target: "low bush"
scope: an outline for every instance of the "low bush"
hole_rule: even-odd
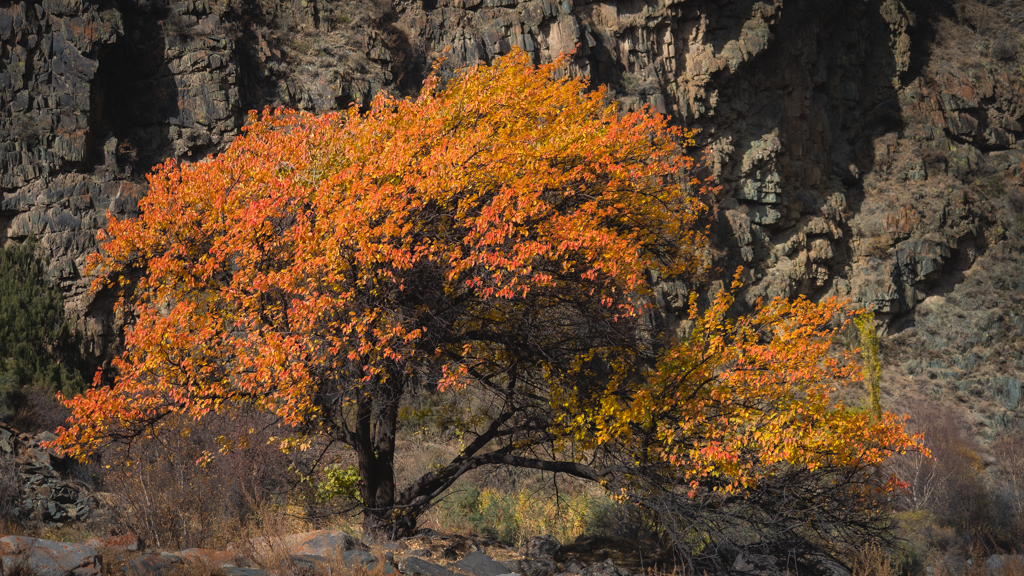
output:
[[[851,576],[893,576],[897,570],[890,555],[880,547],[876,545],[868,545],[859,550],[853,559],[851,569]]]
[[[991,447],[996,460],[994,468],[994,476],[998,490],[998,499],[1001,508],[1009,512],[1013,516],[1009,528],[1012,540],[1018,543],[1024,543],[1024,430],[1016,429],[1000,437]]]
[[[949,407],[926,405],[917,409],[913,419],[918,432],[923,433],[932,458],[919,454],[910,454],[893,459],[893,471],[909,485],[902,498],[904,534],[920,555],[929,550],[943,550],[962,555],[975,548],[990,554],[1019,547],[1021,541],[1020,522],[1020,492],[1024,487],[1017,478],[1024,472],[1024,457],[1016,454],[1019,448],[1011,443],[1020,439],[1013,435],[993,446],[995,454],[1003,454],[994,474],[987,470],[982,456],[984,449],[969,433],[969,427],[961,414]]]
[[[1013,62],[1017,60],[1020,47],[1018,42],[1011,38],[1000,38],[995,41],[992,47],[992,56],[999,61],[1008,62]]]
[[[275,446],[266,444],[275,429],[270,420],[261,415],[237,411],[221,416],[211,416],[199,422],[178,422],[159,433],[128,446],[112,447],[102,455],[95,479],[103,489],[117,496],[111,517],[111,530],[117,533],[135,533],[153,546],[170,549],[198,547],[223,549],[247,524],[258,519],[257,512],[288,503],[289,494],[299,481],[292,470],[292,461]],[[265,430],[262,434],[251,435],[248,442],[238,440],[251,430]],[[209,453],[215,455],[208,463],[197,466]]]

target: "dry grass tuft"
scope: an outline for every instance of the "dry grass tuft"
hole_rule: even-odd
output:
[[[853,559],[851,569],[851,576],[895,576],[898,572],[892,560],[891,556],[878,546],[874,545],[867,545],[861,549]]]

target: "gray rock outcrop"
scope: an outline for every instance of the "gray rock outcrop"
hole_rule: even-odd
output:
[[[455,567],[474,576],[501,576],[510,572],[508,568],[481,551],[476,551],[467,555],[455,563]]]
[[[29,573],[38,576],[99,576],[101,572],[101,561],[98,553],[95,549],[79,544],[58,542],[22,536],[7,536],[0,539],[0,561],[4,573]]]
[[[46,432],[36,435],[18,433],[0,422],[0,458],[8,462],[19,480],[19,506],[13,511],[15,517],[40,520],[52,523],[74,522],[86,519],[97,504],[90,494],[86,486],[69,478],[58,470],[62,462],[53,452],[42,447],[41,442],[55,439],[54,435]]]
[[[414,556],[406,558],[399,562],[398,569],[402,574],[410,576],[456,576],[453,572],[438,564],[424,560]]]
[[[118,322],[108,293],[90,294],[84,266],[107,215],[132,216],[146,188],[141,174],[168,157],[191,162],[223,150],[238,133],[250,109],[281,105],[318,112],[365,104],[379,91],[413,94],[432,60],[448,49],[446,71],[520,48],[541,63],[573,50],[568,69],[607,86],[627,110],[646,104],[693,128],[708,150],[709,170],[721,185],[714,226],[717,264],[726,276],[742,264],[748,305],[760,297],[837,295],[874,308],[890,334],[913,328],[923,347],[961,356],[974,350],[955,330],[931,323],[922,302],[939,296],[965,314],[984,324],[969,282],[982,282],[978,290],[1002,295],[1001,317],[1024,314],[1024,305],[1012,299],[1023,275],[1024,201],[1024,79],[1019,75],[1021,2],[921,0],[781,0],[714,2],[703,0],[438,0],[355,3],[210,0],[47,1],[11,3],[0,11],[0,244],[36,235],[97,366],[117,349]],[[969,402],[992,431],[1016,419],[1015,383],[1024,377],[1015,364],[1003,380],[993,380],[994,365],[987,355],[972,375],[962,373],[939,388],[982,388]],[[664,282],[655,297],[671,311],[686,306],[686,287]],[[998,356],[1018,359],[1024,351],[1007,343]],[[897,379],[912,386],[916,375],[905,372]]]

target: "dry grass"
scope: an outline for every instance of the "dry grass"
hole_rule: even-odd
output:
[[[1017,555],[989,555],[979,546],[972,546],[966,555],[959,555],[936,551],[928,558],[927,565],[930,576],[1024,576],[1024,558]]]
[[[1017,555],[1005,555],[1000,557],[1000,563],[989,570],[986,562],[986,576],[1024,576],[1024,557]]]
[[[897,570],[892,560],[891,556],[879,547],[874,545],[869,545],[862,548],[853,559],[851,567],[851,576],[895,576]]]
[[[583,534],[593,532],[603,512],[614,505],[606,495],[594,491],[578,488],[562,491],[557,497],[551,487],[520,487],[509,491],[469,484],[452,492],[449,497],[426,515],[424,525],[445,533],[477,534],[496,538],[503,542],[517,546],[536,535],[549,534],[564,542],[571,542]]]
[[[1024,576],[1024,556],[1010,554],[1000,555],[988,555],[978,546],[972,547],[967,557],[934,550],[929,554],[921,570],[908,570],[895,562],[892,556],[877,546],[869,545],[860,550],[851,563],[851,576],[896,576],[900,574],[924,572],[930,576]]]
[[[207,548],[223,548],[243,530],[257,511],[268,506],[285,503],[296,477],[288,471],[291,463],[279,450],[266,444],[267,431],[246,440],[243,435],[250,429],[256,431],[266,427],[261,416],[239,412],[228,416],[210,418],[201,423],[179,422],[149,440],[139,442],[130,448],[122,447],[104,454],[96,479],[104,491],[113,493],[108,530],[112,533],[135,533],[151,546],[164,549]],[[216,452],[227,444],[233,447],[203,467],[195,462],[206,452]]]
[[[15,517],[20,510],[21,500],[21,491],[22,481],[12,458],[0,457],[0,519],[9,519]]]
[[[63,541],[82,541],[94,536],[136,533],[150,549],[179,550],[188,548],[231,549],[269,569],[278,567],[287,555],[286,536],[318,529],[335,529],[358,535],[361,519],[352,512],[352,502],[319,503],[314,497],[324,464],[354,464],[354,453],[334,446],[321,457],[319,470],[310,468],[311,460],[321,456],[317,449],[285,456],[257,434],[244,443],[241,434],[260,425],[257,415],[241,414],[211,418],[199,424],[181,421],[167,428],[152,439],[106,452],[101,461],[87,470],[106,504],[105,513],[96,515],[87,525],[29,526],[30,535]],[[599,487],[562,478],[555,483],[550,473],[490,468],[470,472],[421,519],[420,526],[442,533],[487,535],[517,545],[538,534],[552,534],[564,543],[597,529],[613,504]],[[458,455],[459,443],[437,434],[414,433],[408,426],[400,435],[395,467],[400,487]],[[194,463],[206,451],[215,451],[227,443],[233,447],[204,467]],[[122,566],[138,555],[113,555]]]

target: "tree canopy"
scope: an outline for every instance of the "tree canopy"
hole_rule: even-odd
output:
[[[297,431],[282,447],[300,446],[317,433],[352,447],[358,459],[359,495],[367,529],[392,535],[408,533],[431,502],[468,470],[502,463],[566,473],[631,490],[633,474],[644,469],[686,495],[747,491],[783,469],[842,467],[865,471],[913,443],[892,416],[875,421],[833,403],[828,392],[856,376],[848,364],[827,357],[828,342],[842,315],[839,303],[772,302],[750,318],[729,321],[727,293],[704,316],[693,311],[691,336],[675,341],[650,326],[648,271],[693,278],[705,270],[708,251],[700,220],[705,190],[685,149],[691,137],[648,109],[622,114],[601,88],[588,92],[585,80],[567,76],[561,62],[536,67],[519,51],[443,81],[431,75],[416,100],[379,95],[368,111],[314,115],[282,110],[253,114],[245,131],[221,156],[188,165],[169,161],[154,171],[139,219],[111,220],[93,270],[121,292],[120,308],[133,318],[111,384],[64,401],[75,413],[57,442],[66,452],[83,458],[113,440],[145,435],[174,413],[194,418],[244,402],[272,413]],[[472,389],[481,401],[478,421],[456,458],[404,487],[395,486],[394,460],[398,410],[404,396],[414,390]],[[137,283],[123,280],[131,271],[142,271]]]

